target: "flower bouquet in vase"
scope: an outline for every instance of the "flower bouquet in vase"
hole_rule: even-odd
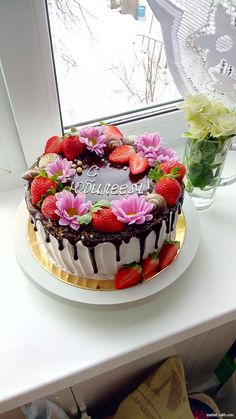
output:
[[[185,114],[189,127],[189,131],[183,134],[187,138],[184,156],[184,163],[186,167],[186,189],[192,197],[195,204],[198,209],[205,209],[210,207],[214,200],[217,187],[221,184],[229,184],[236,180],[236,175],[222,181],[221,176],[227,154],[232,145],[232,138],[236,133],[236,113],[226,108],[222,102],[215,100],[209,100],[204,94],[196,94],[187,98],[179,107]]]

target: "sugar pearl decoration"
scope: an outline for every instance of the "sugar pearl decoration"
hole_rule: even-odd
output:
[[[154,204],[155,206],[154,211],[157,212],[162,213],[167,209],[167,205],[166,201],[163,196],[159,194],[153,193],[154,194],[149,194],[146,196],[146,200],[149,202]]]
[[[82,168],[81,167],[77,167],[76,171],[77,173],[78,174],[82,174]]]
[[[77,166],[80,166],[78,167],[82,166],[83,162],[80,160],[77,161]]]

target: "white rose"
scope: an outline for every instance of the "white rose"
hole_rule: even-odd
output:
[[[197,118],[191,121],[190,122],[190,131],[194,138],[202,140],[210,131],[210,125],[208,121],[204,118]]]
[[[211,135],[214,137],[228,137],[236,134],[236,115],[233,113],[228,113],[220,115],[214,123],[211,129]]]
[[[195,94],[197,95],[189,96],[184,102],[184,103],[179,106],[185,113],[188,120],[192,119],[197,115],[195,114],[203,113],[207,112],[210,105],[210,102],[206,96],[202,94]]]
[[[222,102],[216,100],[212,100],[211,103],[211,108],[209,110],[209,114],[213,116],[213,117],[228,113],[228,109],[226,108]]]

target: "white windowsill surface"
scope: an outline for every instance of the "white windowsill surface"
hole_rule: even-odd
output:
[[[0,276],[1,280],[0,291],[1,298],[0,311],[1,334],[0,357],[0,379],[1,383],[0,402],[0,413],[70,386],[135,360],[218,326],[236,319],[236,283],[235,279],[236,257],[236,243],[235,239],[236,223],[236,184],[218,190],[214,206],[209,210],[199,213],[201,228],[201,240],[199,249],[195,258],[191,265],[179,279],[151,302],[134,308],[111,311],[90,309],[67,305],[48,296],[35,287],[25,276],[15,260],[11,227],[15,212],[23,196],[23,188],[5,192],[0,194],[0,209],[1,253]],[[231,153],[228,163],[227,171],[232,173],[236,165],[236,153]]]

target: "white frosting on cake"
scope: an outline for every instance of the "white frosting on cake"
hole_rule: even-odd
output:
[[[79,258],[76,261],[74,257],[75,251],[75,247],[71,245],[67,239],[63,239],[63,250],[59,250],[58,246],[58,242],[51,234],[49,237],[51,241],[47,242],[44,230],[40,221],[38,221],[36,225],[40,242],[43,249],[46,253],[57,266],[68,272],[81,277],[99,279],[114,279],[117,271],[122,265],[134,262],[139,262],[140,254],[140,242],[138,238],[134,237],[128,243],[122,242],[119,253],[120,253],[120,261],[116,261],[116,247],[111,243],[105,242],[97,245],[94,250],[98,273],[94,273],[91,257],[88,249],[80,240],[76,245],[76,250]],[[172,232],[166,234],[166,224],[164,220],[160,230],[157,248],[155,248],[156,235],[154,231],[150,232],[145,241],[145,245],[143,259],[147,258],[149,254],[159,249],[160,250],[165,240],[169,239],[174,240],[176,231],[176,226],[178,218],[178,211],[170,216],[174,216],[173,228]]]

